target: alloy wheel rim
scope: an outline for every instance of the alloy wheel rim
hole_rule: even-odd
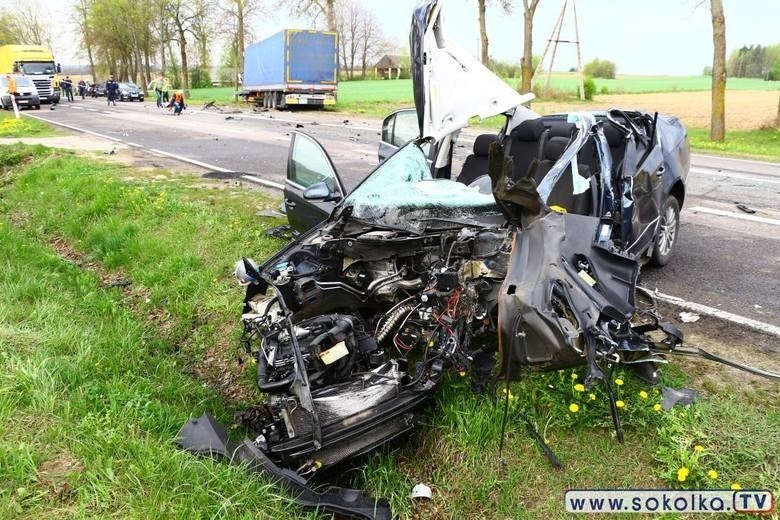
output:
[[[676,237],[677,227],[677,214],[671,206],[666,209],[661,225],[658,248],[661,255],[665,256],[670,253]]]

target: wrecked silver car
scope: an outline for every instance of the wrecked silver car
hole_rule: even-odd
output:
[[[607,366],[629,364],[647,381],[658,382],[657,365],[683,341],[681,332],[635,302],[636,281],[643,261],[664,265],[672,256],[689,167],[688,142],[684,128],[675,117],[625,110],[540,116],[524,106],[533,95],[520,95],[444,37],[439,0],[430,0],[416,8],[410,33],[416,110],[395,112],[384,124],[385,152],[393,151],[353,192],[347,194],[326,152],[310,135],[293,134],[285,195],[289,222],[303,233],[263,265],[245,257],[236,265],[236,276],[247,289],[242,315],[244,348],[257,359],[257,386],[266,399],[247,419],[257,437],[238,444],[229,440],[225,429],[207,414],[186,424],[179,436],[182,446],[195,453],[219,454],[263,473],[287,488],[301,504],[360,518],[391,518],[389,506],[358,491],[336,488],[316,493],[307,483],[321,471],[400,437],[418,425],[418,412],[449,368],[470,374],[475,388],[488,388],[491,381],[518,379],[521,366],[549,370],[586,364],[585,386],[602,385],[612,397]],[[473,116],[486,117],[505,114],[502,131],[477,137],[473,151],[456,176],[451,153],[461,130]],[[388,147],[401,118],[414,117],[418,137],[392,151]],[[623,437],[614,397],[610,400],[618,440]]]

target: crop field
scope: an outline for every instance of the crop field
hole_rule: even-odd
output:
[[[233,413],[259,402],[252,363],[237,364],[242,291],[229,274],[235,260],[246,254],[262,262],[285,243],[264,233],[282,220],[256,216],[258,210],[276,207],[278,200],[158,168],[139,170],[100,158],[37,146],[0,146],[0,518],[120,517],[125,518],[326,518],[293,508],[282,492],[241,468],[183,453],[175,447],[174,436],[187,418],[211,409],[220,421],[232,423]],[[399,518],[562,518],[562,493],[570,487],[727,488],[732,485],[780,491],[777,447],[780,443],[780,410],[775,387],[757,378],[706,362],[682,359],[664,368],[664,383],[676,387],[689,385],[702,392],[695,405],[660,412],[659,392],[620,370],[615,375],[627,441],[621,445],[613,437],[605,394],[581,389],[582,370],[528,374],[509,388],[509,418],[503,464],[498,461],[502,410],[491,394],[472,394],[469,380],[455,374],[447,378],[424,413],[423,426],[402,442],[355,461],[329,477],[390,499]],[[732,356],[777,370],[777,360],[745,344],[743,338],[719,337]],[[566,467],[554,470],[525,431],[523,417],[530,419]],[[411,503],[409,490],[419,481],[434,488],[432,502]],[[714,341],[692,326],[687,337],[706,348]],[[230,435],[241,438],[246,432],[236,426]]]

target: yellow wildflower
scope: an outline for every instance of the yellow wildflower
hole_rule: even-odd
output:
[[[718,477],[718,472],[715,470],[709,470],[707,473],[708,477],[713,480],[716,480]]]
[[[585,390],[585,388],[583,384],[579,384],[579,383],[575,385],[574,384],[574,389],[578,392],[584,392]]]
[[[515,398],[514,394],[511,391],[506,388],[502,388],[502,393],[503,395],[507,395],[507,390],[508,392],[508,396],[510,400],[516,399]]]
[[[649,394],[645,391],[643,390],[639,392],[639,396],[643,399],[647,399],[649,396]]]
[[[741,485],[739,483],[735,482],[736,483],[732,483],[730,487],[731,490],[737,491],[742,489]]]
[[[658,403],[656,403],[653,407],[654,411],[659,412],[662,410],[662,405]]]
[[[617,408],[621,408],[625,407],[625,405],[624,401],[620,400],[617,400],[615,404],[616,404]]]
[[[571,379],[574,380],[575,380],[579,377],[578,376],[576,373],[572,373],[571,375]]]
[[[615,381],[615,383],[617,386],[621,386],[625,383],[624,382],[621,378],[617,378]]]
[[[704,451],[704,447],[698,444],[694,446],[694,451],[699,453]]]
[[[594,393],[590,393],[589,395],[589,399],[592,400],[596,400],[596,395]]]
[[[579,405],[575,403],[571,403],[569,406],[569,411],[572,413],[577,413],[579,410]]]
[[[677,472],[677,477],[678,481],[683,482],[684,482],[689,474],[689,469],[686,467],[681,467]]]

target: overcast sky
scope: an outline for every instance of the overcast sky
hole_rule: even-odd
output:
[[[698,0],[577,0],[582,55],[584,63],[597,57],[617,62],[619,73],[685,75],[698,74],[712,61],[711,28],[709,2]],[[743,45],[780,43],[780,0],[723,0],[727,26],[727,53]],[[522,54],[522,0],[515,0],[516,8],[508,15],[495,5],[489,8],[487,22],[491,56],[500,60],[517,61]],[[479,47],[476,0],[444,0],[446,30],[449,35],[477,56]],[[357,0],[376,14],[385,36],[406,46],[412,10],[417,0]],[[71,46],[62,44],[71,40],[68,18],[70,0],[47,0],[56,26],[55,31],[57,60],[63,63],[86,62]],[[534,22],[534,53],[541,55],[564,0],[541,0]],[[257,41],[284,28],[310,28],[310,22],[289,15],[279,8],[272,8],[276,15],[259,17],[252,25]],[[555,70],[566,70],[576,63],[573,45],[560,45]],[[570,10],[560,39],[574,39],[574,29]],[[0,6],[10,6],[13,0],[0,0]],[[278,5],[280,0],[266,0],[266,5]],[[214,52],[214,61],[220,53]]]

